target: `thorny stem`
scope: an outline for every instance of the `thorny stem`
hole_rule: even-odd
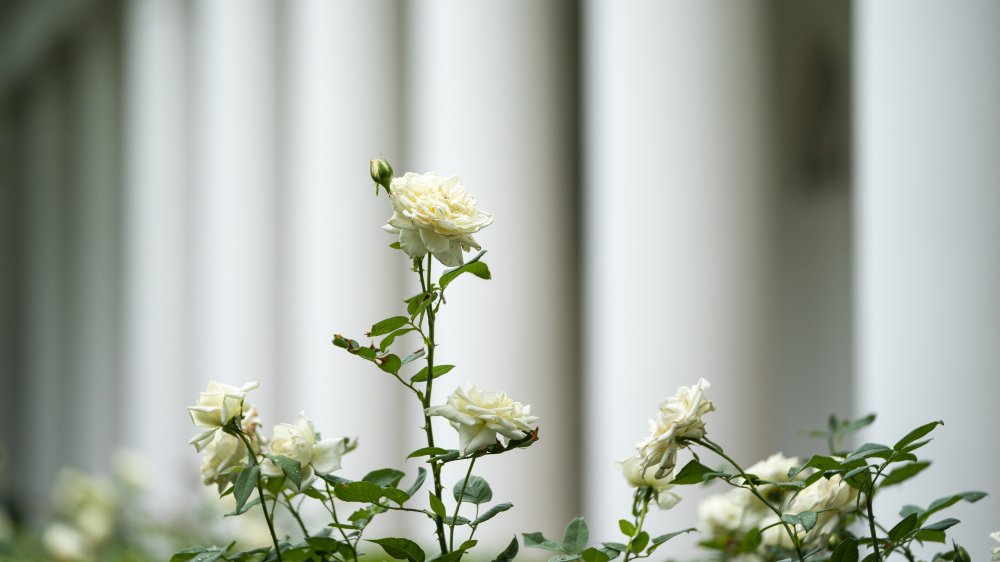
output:
[[[782,515],[781,511],[764,498],[759,492],[756,486],[747,476],[744,470],[730,457],[723,451],[721,447],[707,438],[707,436],[699,439],[690,439],[691,442],[697,443],[707,448],[715,453],[731,464],[739,473],[744,480],[752,494],[758,499],[781,519]],[[795,548],[797,556],[801,562],[805,562],[805,558],[802,551],[798,538],[788,523],[780,521]]]

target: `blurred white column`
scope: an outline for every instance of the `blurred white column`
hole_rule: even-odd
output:
[[[361,447],[344,460],[343,476],[357,480],[376,467],[401,467],[407,453],[401,450],[397,401],[412,396],[393,379],[370,364],[331,345],[334,332],[361,339],[374,322],[400,313],[403,306],[399,272],[407,265],[388,245],[392,240],[380,229],[390,212],[385,194],[376,199],[369,175],[369,159],[382,155],[398,165],[400,151],[398,102],[401,83],[399,57],[398,10],[393,2],[334,3],[323,0],[305,0],[286,4],[286,98],[284,185],[287,203],[283,208],[281,266],[285,274],[281,287],[284,360],[281,372],[287,388],[284,407],[287,416],[303,409],[325,436],[359,437]]]
[[[29,85],[24,117],[24,182],[26,225],[24,241],[25,253],[24,288],[24,361],[25,393],[19,406],[23,413],[24,465],[32,468],[25,473],[24,485],[29,489],[21,497],[33,500],[26,507],[32,517],[46,509],[45,501],[58,468],[71,460],[70,450],[62,436],[75,422],[68,413],[72,394],[66,384],[68,333],[69,271],[66,246],[69,236],[66,224],[65,181],[66,161],[64,92],[67,86],[56,67],[39,74],[33,83]]]
[[[941,418],[947,424],[934,432],[935,441],[920,452],[936,462],[920,479],[886,494],[875,506],[884,516],[894,517],[902,501],[924,505],[949,493],[979,488],[993,496],[975,505],[955,508],[953,514],[964,522],[953,533],[975,558],[987,557],[1000,512],[996,471],[1000,456],[993,437],[1000,421],[996,400],[1000,393],[1000,198],[1000,73],[996,64],[1000,46],[1000,4],[986,0],[961,3],[884,1],[855,4],[857,142],[857,332],[858,366],[856,399],[860,413],[875,411],[881,416],[867,438],[890,443],[918,424]]]
[[[648,435],[646,421],[655,417],[659,400],[704,377],[714,385],[707,393],[719,409],[705,418],[710,436],[749,464],[771,451],[774,403],[768,400],[774,366],[768,292],[772,281],[770,237],[774,175],[770,159],[768,32],[765,2],[716,3],[590,0],[585,16],[586,162],[586,397],[584,404],[585,465],[584,508],[597,537],[618,535],[616,520],[629,512],[630,492],[613,461],[634,453],[634,444]],[[677,530],[696,520],[695,509],[703,491],[687,487],[684,501],[670,513],[652,513],[654,529]],[[704,462],[720,462],[706,452]],[[691,458],[682,452],[679,464]]]
[[[276,96],[280,78],[275,71],[277,14],[274,2],[262,0],[206,0],[192,3],[192,148],[192,242],[195,262],[192,289],[192,376],[185,390],[192,397],[212,379],[238,385],[248,381],[259,381],[261,386],[250,398],[270,421],[286,385],[276,371],[278,330],[276,323],[277,271],[276,261],[277,211],[276,167],[277,157]]]
[[[128,401],[110,399],[119,382],[121,254],[119,243],[121,217],[119,159],[120,92],[117,19],[111,18],[97,21],[79,36],[79,48],[72,50],[72,173],[68,180],[74,206],[71,264],[75,271],[72,295],[73,324],[70,351],[72,368],[67,370],[66,379],[74,397],[70,409],[75,420],[71,428],[65,429],[74,461],[91,470],[107,470],[111,452],[120,442],[120,406]]]
[[[499,1],[495,2],[427,1],[407,5],[406,170],[460,175],[483,209],[495,214],[495,223],[477,235],[495,279],[462,278],[448,289],[448,303],[439,313],[439,362],[457,364],[455,371],[435,383],[435,403],[442,403],[455,387],[470,380],[480,388],[503,390],[541,416],[541,441],[529,450],[504,455],[476,465],[476,472],[492,482],[495,501],[513,501],[517,517],[499,517],[484,529],[483,539],[503,547],[514,533],[564,525],[578,510],[574,476],[579,468],[578,378],[575,342],[577,327],[574,223],[579,193],[575,180],[575,103],[577,93],[572,2]],[[443,422],[436,431],[457,446],[457,435]],[[420,291],[410,274],[407,279],[410,295]],[[448,472],[449,486],[463,476]],[[415,426],[409,432],[419,439]]]
[[[176,501],[179,493],[199,485],[194,449],[183,444],[196,432],[188,420],[185,406],[194,402],[196,392],[206,381],[194,380],[189,359],[189,286],[192,261],[189,254],[190,232],[187,143],[187,84],[185,3],[168,0],[136,0],[129,3],[125,18],[123,86],[127,103],[124,115],[123,242],[124,246],[123,393],[122,415],[124,444],[147,457],[159,477],[153,493],[159,502]]]

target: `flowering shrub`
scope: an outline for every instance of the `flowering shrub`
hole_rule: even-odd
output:
[[[473,471],[478,459],[530,447],[538,440],[537,418],[529,407],[498,391],[481,390],[471,384],[458,387],[443,404],[434,404],[434,382],[455,367],[438,361],[435,328],[448,286],[466,273],[485,280],[492,276],[481,251],[468,260],[464,253],[482,248],[473,236],[493,221],[456,177],[409,173],[397,178],[387,161],[373,159],[370,169],[377,196],[384,187],[393,210],[383,229],[399,238],[389,246],[405,253],[420,284],[421,292],[404,300],[405,313],[373,323],[365,343],[337,334],[332,344],[392,377],[420,403],[426,444],[405,457],[425,459],[425,465],[402,486],[408,475],[395,468],[380,468],[355,481],[335,474],[354,445],[345,438],[323,438],[303,412],[293,424],[277,424],[269,441],[262,436],[260,415],[247,398],[255,383],[238,387],[212,382],[189,410],[194,424],[205,429],[190,441],[204,456],[201,479],[235,501],[232,515],[259,514],[266,524],[271,544],[241,551],[234,545],[189,548],[174,555],[170,562],[354,561],[365,543],[376,545],[392,558],[412,562],[458,562],[476,547],[475,533],[481,525],[513,507],[509,502],[494,503],[491,486]],[[717,408],[708,397],[709,382],[702,379],[660,402],[649,436],[636,445],[636,454],[618,462],[624,476],[633,489],[630,516],[619,521],[622,538],[591,546],[588,526],[583,518],[572,519],[559,541],[536,532],[523,534],[523,545],[555,552],[549,562],[629,560],[648,558],[674,537],[700,530],[692,527],[654,535],[645,526],[650,508],[671,509],[678,501],[681,486],[718,481],[731,489],[708,498],[699,506],[701,543],[714,560],[738,561],[828,560],[832,562],[879,562],[894,555],[916,562],[913,544],[946,543],[946,531],[959,521],[931,517],[958,502],[976,502],[986,494],[970,491],[940,498],[926,508],[906,506],[897,521],[876,521],[872,505],[882,490],[919,475],[930,463],[915,456],[940,421],[918,427],[891,446],[869,442],[850,451],[842,446],[845,437],[873,422],[874,416],[851,422],[831,418],[828,431],[818,433],[827,440],[829,451],[804,460],[777,453],[745,469],[710,437],[705,417]],[[371,521],[389,512],[426,520],[437,542],[428,554],[419,543],[404,537],[365,538]],[[445,417],[459,436],[458,450],[437,446],[431,417]],[[310,530],[298,512],[304,501],[319,502],[330,516],[328,525]],[[273,521],[278,510],[286,511],[298,525],[301,539],[278,535]],[[442,466],[465,462],[465,477],[452,484],[451,498],[445,493]],[[931,560],[969,561],[964,548],[952,543]],[[418,335],[423,347],[411,352],[398,352],[400,335]],[[512,561],[520,550],[517,538],[491,558],[496,562]],[[712,454],[719,466],[704,465],[699,454]],[[687,450],[691,458],[678,470],[678,458]],[[435,276],[435,261],[450,268]]]

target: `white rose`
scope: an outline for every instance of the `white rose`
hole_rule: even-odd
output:
[[[228,470],[233,467],[247,464],[248,455],[246,446],[242,440],[237,437],[218,430],[202,449],[203,459],[201,470],[202,480],[205,485],[216,484],[220,493],[229,484],[235,481],[237,474]],[[256,408],[251,406],[249,410],[245,412],[242,427],[247,436],[255,454],[259,453],[261,448],[261,438],[259,434],[261,422]]]
[[[705,425],[701,417],[715,409],[714,404],[705,397],[704,392],[710,387],[710,383],[702,378],[693,387],[679,387],[676,396],[661,400],[659,413],[656,421],[650,420],[651,435],[644,441],[637,444],[638,456],[643,459],[641,467],[643,471],[652,466],[658,465],[655,478],[663,478],[672,471],[676,463],[677,448],[685,446],[677,440],[683,438],[700,438],[705,436]]]
[[[74,561],[90,559],[90,546],[84,536],[74,528],[62,523],[53,523],[46,528],[43,534],[42,541],[46,550],[53,559],[60,561]]]
[[[390,198],[394,212],[383,229],[392,234],[398,234],[401,249],[412,258],[422,257],[429,252],[446,266],[458,266],[463,264],[462,251],[481,248],[471,235],[491,224],[494,219],[491,215],[478,210],[475,198],[467,192],[457,176],[445,177],[433,172],[422,174],[407,172],[402,178],[392,178]]]
[[[647,472],[644,476],[640,466],[641,459],[631,456],[616,462],[631,487],[649,487],[654,490],[658,507],[663,510],[671,509],[682,499],[668,490],[673,487],[672,483],[673,474],[661,479],[655,479],[653,472]]]
[[[530,415],[530,405],[523,405],[510,399],[506,393],[497,391],[481,391],[470,384],[463,388],[459,387],[448,398],[446,404],[427,408],[426,415],[445,417],[459,433],[460,449],[463,456],[473,453],[482,447],[496,443],[498,433],[508,439],[522,439],[532,431],[531,425],[540,418]]]
[[[852,511],[856,508],[859,497],[858,490],[848,485],[838,473],[829,478],[821,478],[800,492],[794,498],[788,508],[787,513],[797,514],[806,511],[818,512],[824,510],[833,510],[817,513],[817,522],[815,526],[805,537],[806,543],[816,544],[833,529],[842,512],[846,513]]]
[[[747,474],[752,474],[763,480],[775,482],[787,482],[789,469],[800,465],[798,457],[785,457],[780,452],[756,463],[745,470]],[[784,491],[779,487],[772,484],[763,484],[758,486],[758,491],[773,504],[780,504],[784,498]],[[758,500],[753,504],[760,509],[768,509],[763,503]],[[740,479],[735,480],[740,483],[744,480]]]
[[[197,404],[188,408],[194,426],[210,428],[189,440],[199,452],[206,446],[215,432],[227,424],[244,410],[243,404],[246,393],[260,386],[255,382],[248,383],[241,387],[234,387],[211,380],[206,390],[200,394]]]
[[[1000,560],[1000,547],[994,547],[991,552],[991,561]],[[989,534],[989,536],[994,540],[1000,543],[1000,531]]]
[[[275,427],[269,451],[271,455],[282,456],[298,461],[302,468],[303,489],[307,481],[311,479],[314,473],[327,474],[341,468],[341,457],[346,451],[346,439],[330,439],[318,440],[313,423],[301,412],[294,424],[280,424]],[[270,478],[283,475],[281,468],[268,458],[261,465],[261,472]]]
[[[709,496],[698,505],[698,512],[700,520],[699,529],[713,536],[722,536],[737,533],[741,534],[756,527],[763,516],[759,511],[750,508],[748,500],[749,493],[741,489],[735,489],[728,492]]]

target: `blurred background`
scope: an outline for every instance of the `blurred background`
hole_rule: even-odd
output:
[[[2,506],[20,522],[45,520],[49,491],[60,466],[108,471],[114,451],[127,446],[149,459],[158,511],[181,514],[202,488],[186,410],[209,380],[262,383],[252,395],[268,427],[305,410],[324,434],[359,437],[361,447],[345,459],[344,476],[357,478],[376,466],[416,467],[402,458],[421,441],[416,408],[391,379],[331,346],[334,331],[358,337],[416,291],[405,261],[380,229],[390,212],[386,198],[374,198],[367,160],[384,155],[398,171],[457,173],[497,221],[479,236],[495,279],[456,283],[440,321],[440,356],[459,366],[438,387],[438,401],[464,380],[506,391],[542,417],[539,446],[481,465],[497,496],[518,506],[484,530],[484,540],[504,545],[515,531],[557,534],[572,516],[586,514],[597,537],[609,540],[631,500],[613,461],[630,455],[662,398],[705,376],[718,411],[708,417],[708,434],[748,465],[777,451],[804,456],[825,448],[799,431],[824,427],[828,416],[880,415],[863,440],[893,441],[918,423],[945,420],[925,454],[936,462],[922,477],[885,496],[877,509],[893,517],[902,502],[922,504],[952,492],[980,488],[994,495],[960,511],[956,539],[983,558],[1000,523],[997,433],[1000,423],[1000,5],[993,1],[540,1],[1,0],[0,19],[0,422]],[[700,489],[690,488],[679,507],[650,517],[662,532],[694,525]]]

